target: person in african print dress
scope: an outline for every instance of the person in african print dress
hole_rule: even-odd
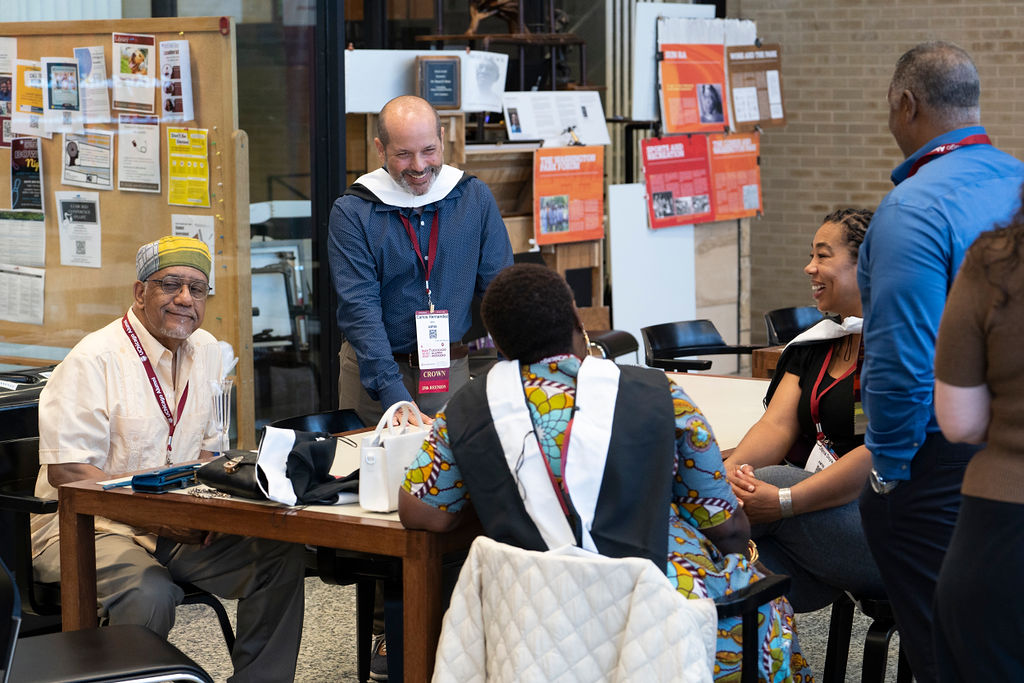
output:
[[[676,589],[689,598],[716,598],[761,578],[748,559],[749,524],[724,476],[720,452],[710,427],[689,397],[660,371],[619,365],[588,356],[585,334],[569,288],[560,275],[542,266],[522,263],[505,269],[491,282],[480,307],[484,322],[501,354],[512,360],[497,363],[485,376],[460,389],[438,415],[427,440],[408,469],[399,501],[399,516],[406,527],[446,532],[471,510],[476,513],[488,537],[529,550],[545,550],[570,543],[610,557],[647,557],[663,568]],[[806,683],[814,679],[798,646],[790,604],[782,597],[762,607],[758,644],[761,681]],[[739,618],[719,620],[715,680],[721,682],[738,681],[742,648]]]

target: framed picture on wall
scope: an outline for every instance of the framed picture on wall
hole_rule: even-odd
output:
[[[416,89],[419,96],[425,99],[438,109],[458,109],[460,105],[460,58],[456,56],[417,56],[416,61]]]

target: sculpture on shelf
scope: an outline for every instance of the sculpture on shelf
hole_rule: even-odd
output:
[[[508,24],[508,33],[519,33],[519,5],[518,0],[469,0],[470,12],[470,25],[464,35],[476,35],[480,22],[488,17],[496,16],[504,20]]]

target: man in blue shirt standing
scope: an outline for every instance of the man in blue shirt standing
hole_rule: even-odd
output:
[[[329,226],[330,267],[339,302],[338,323],[345,340],[341,353],[340,408],[354,408],[366,424],[375,423],[387,407],[400,400],[415,400],[422,413],[430,418],[468,378],[467,350],[461,339],[471,326],[471,302],[474,294],[481,296],[494,275],[513,262],[510,241],[492,193],[483,182],[443,163],[443,130],[438,113],[420,97],[402,96],[389,101],[379,114],[375,144],[382,167],[361,177],[334,203]]]
[[[376,424],[386,408],[399,401],[413,400],[427,422],[469,378],[468,351],[462,339],[471,326],[471,303],[503,268],[512,264],[512,252],[508,233],[492,193],[482,181],[442,162],[444,131],[437,113],[427,101],[415,96],[400,96],[386,103],[378,117],[375,144],[382,167],[359,178],[335,203],[330,216],[328,245],[331,273],[338,297],[338,324],[343,337],[339,383],[339,407],[354,409],[365,424]],[[370,677],[376,681],[388,680],[381,591],[378,585]]]
[[[862,377],[863,404],[869,421],[865,442],[873,457],[871,487],[861,496],[860,507],[866,535],[892,604],[900,634],[916,679],[925,682],[938,679],[932,637],[932,598],[938,573],[956,521],[964,469],[977,447],[947,442],[939,431],[933,407],[933,363],[936,334],[947,294],[966,251],[979,234],[1008,219],[1017,208],[1024,164],[993,147],[980,122],[978,73],[968,53],[948,42],[919,44],[899,58],[888,92],[890,131],[907,159],[891,173],[895,188],[884,198],[873,218],[860,251],[858,278],[863,303],[865,356]]]

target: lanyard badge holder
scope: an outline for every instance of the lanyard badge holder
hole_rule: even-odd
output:
[[[819,387],[831,360],[833,351],[830,347],[810,394],[810,412],[811,418],[815,425],[817,438],[805,465],[804,470],[814,473],[826,468],[836,462],[838,458],[834,450],[832,443],[824,433],[821,423],[820,412],[820,404],[825,394],[856,370],[857,364],[850,368],[823,390],[819,392]]]
[[[449,316],[447,310],[435,310],[430,285],[430,276],[436,257],[438,239],[439,211],[435,211],[430,232],[427,259],[423,257],[416,234],[408,218],[400,214],[400,218],[412,243],[414,249],[424,271],[424,280],[429,310],[415,312],[415,320],[419,376],[418,381],[418,393],[446,393],[449,389],[451,354]],[[421,227],[424,222],[420,219]]]

